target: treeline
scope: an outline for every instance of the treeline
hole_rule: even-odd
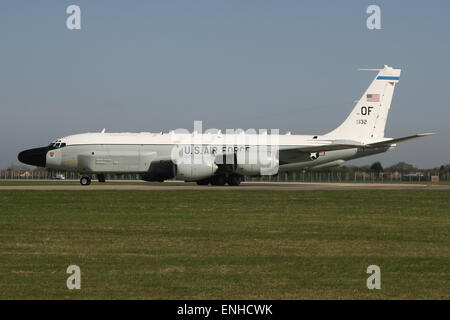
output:
[[[346,166],[336,167],[330,170],[336,171],[352,173],[356,171],[359,172],[374,172],[378,174],[389,174],[398,173],[403,175],[408,174],[417,174],[422,173],[423,175],[446,174],[450,173],[450,164],[442,165],[439,167],[425,169],[417,168],[411,164],[404,162],[399,162],[391,166],[385,167],[384,168],[380,162],[376,162],[371,165],[361,166]]]

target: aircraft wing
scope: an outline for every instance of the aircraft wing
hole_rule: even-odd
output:
[[[352,143],[341,143],[336,141],[331,143],[315,146],[297,146],[285,148],[280,148],[279,152],[288,151],[309,152],[330,151],[348,149],[362,147],[366,146],[365,145],[357,142],[356,141]]]
[[[347,149],[359,148],[365,145],[356,141],[332,140],[327,140],[325,141],[314,141],[314,143],[318,143],[318,145],[311,145],[280,147],[279,156],[280,164],[286,163],[301,162],[312,160],[311,159],[310,153],[320,152],[340,150]]]

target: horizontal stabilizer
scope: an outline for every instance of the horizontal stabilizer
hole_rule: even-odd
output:
[[[423,134],[418,134],[404,137],[400,138],[390,139],[383,141],[369,144],[367,147],[374,147],[387,146],[401,142],[427,136],[435,134],[433,133],[421,133]]]

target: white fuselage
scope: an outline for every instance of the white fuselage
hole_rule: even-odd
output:
[[[217,156],[223,154],[228,154],[262,148],[271,149],[279,153],[277,156],[280,162],[279,171],[296,170],[302,168],[319,166],[329,163],[338,165],[347,160],[363,156],[386,151],[386,148],[366,150],[355,148],[323,152],[297,152],[295,148],[328,146],[333,142],[328,137],[308,135],[295,135],[287,134],[283,135],[227,134],[201,134],[145,133],[87,133],[68,136],[54,141],[55,145],[64,146],[47,152],[46,166],[53,169],[64,170],[75,170],[83,173],[110,172],[120,173],[124,172],[143,173],[147,172],[152,161],[171,160],[174,148],[178,148],[183,153],[198,154],[204,156]]]

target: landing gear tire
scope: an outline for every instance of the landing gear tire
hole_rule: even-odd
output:
[[[218,175],[213,177],[212,177],[211,181],[212,185],[221,186],[222,186],[226,184],[226,179],[225,175]]]
[[[101,183],[105,183],[106,181],[105,175],[103,174],[97,174],[98,181]]]
[[[211,182],[210,181],[209,179],[203,179],[205,180],[200,180],[196,181],[197,185],[207,185]]]
[[[81,177],[80,182],[81,185],[86,186],[91,184],[91,178],[86,176],[82,176],[84,177]]]
[[[237,175],[232,175],[228,177],[228,185],[233,186],[239,186],[241,181],[241,177]]]

